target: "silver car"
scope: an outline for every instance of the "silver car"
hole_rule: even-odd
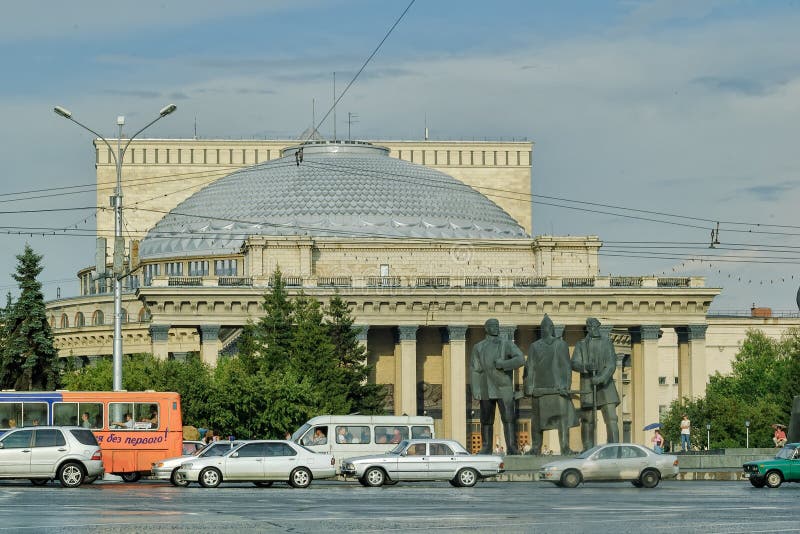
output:
[[[248,441],[244,440],[232,441],[224,440],[209,443],[209,444],[193,453],[178,457],[168,458],[152,464],[152,471],[154,478],[161,480],[169,480],[173,485],[183,487],[188,485],[187,481],[178,477],[178,469],[180,465],[186,462],[191,458],[199,458],[221,456],[232,449]]]
[[[274,481],[284,481],[297,488],[304,488],[309,486],[313,479],[333,478],[336,474],[334,457],[330,454],[316,453],[290,441],[276,440],[258,440],[242,444],[221,456],[189,459],[182,463],[178,471],[178,478],[190,482],[198,482],[202,486],[208,488],[216,487],[222,482],[252,482],[259,487],[270,487]]]
[[[505,471],[502,457],[489,455],[472,455],[460,444],[454,440],[434,439],[412,439],[402,441],[392,450],[384,454],[380,454],[347,458],[342,462],[342,474],[346,477],[356,477],[363,486],[376,487],[401,481],[426,481],[447,480],[455,487],[473,487],[479,479],[497,475]]]
[[[0,479],[30,479],[34,485],[43,485],[54,479],[58,479],[63,487],[76,487],[103,475],[102,453],[99,445],[91,430],[79,427],[38,426],[11,430],[0,436]]]
[[[679,473],[678,459],[675,455],[660,454],[641,445],[626,443],[614,443],[594,447],[572,458],[551,462],[543,465],[539,473],[540,479],[552,482],[559,486],[573,488],[582,482],[591,481],[629,481],[636,487],[655,488],[661,479],[675,478]]]

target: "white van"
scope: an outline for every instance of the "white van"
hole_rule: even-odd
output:
[[[336,458],[337,474],[340,470],[341,462],[344,458],[390,451],[401,440],[413,438],[434,438],[434,429],[433,418],[428,416],[410,416],[324,415],[312,418],[293,433],[291,440],[304,446],[313,451],[332,454]]]

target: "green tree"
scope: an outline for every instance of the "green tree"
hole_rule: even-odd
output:
[[[53,390],[59,385],[59,366],[57,352],[54,346],[52,331],[47,320],[45,305],[40,283],[37,278],[43,269],[41,265],[42,256],[35,253],[27,244],[22,255],[17,255],[18,264],[17,271],[13,276],[20,286],[20,296],[16,302],[7,306],[3,314],[3,344],[0,360],[0,382],[3,388],[11,388],[19,390]]]
[[[706,425],[710,424],[711,448],[744,447],[746,440],[745,420],[750,422],[750,445],[758,447],[771,446],[772,424],[788,422],[793,396],[800,394],[800,330],[790,328],[780,340],[769,338],[763,332],[756,330],[749,331],[732,364],[731,374],[723,375],[718,373],[710,377],[704,397],[693,399],[682,398],[674,401],[662,420],[665,437],[674,443],[679,442],[679,424],[682,414],[686,413],[692,422],[692,447],[705,448],[708,435]]]
[[[351,405],[351,411],[366,414],[385,414],[386,398],[386,388],[381,384],[372,384],[366,383],[371,371],[366,362],[367,357],[365,348],[358,340],[359,333],[354,324],[354,320],[346,303],[339,295],[335,295],[330,301],[325,310],[328,334],[334,346],[334,350],[343,372],[343,380],[348,386],[347,397]]]

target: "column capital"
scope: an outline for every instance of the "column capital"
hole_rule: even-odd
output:
[[[504,325],[500,327],[500,334],[508,340],[513,342],[515,333],[517,329],[517,325]]]
[[[357,341],[366,343],[369,329],[369,325],[360,325],[353,324],[350,329],[355,333]]]
[[[168,341],[168,334],[171,326],[167,324],[151,324],[149,328],[149,332],[152,342],[164,342]]]
[[[220,325],[216,324],[203,324],[199,326],[201,338],[201,342],[215,341],[219,341]]]
[[[661,333],[659,325],[642,325],[630,328],[631,342],[638,343],[645,341],[657,341],[659,338]]]
[[[415,341],[417,332],[420,326],[416,325],[398,325],[399,341]]]
[[[449,325],[446,327],[450,342],[455,341],[466,341],[466,333],[469,327],[465,325]]]
[[[692,324],[688,325],[682,326],[675,328],[679,343],[686,343],[693,341],[705,339],[705,337],[708,326],[707,324]]]

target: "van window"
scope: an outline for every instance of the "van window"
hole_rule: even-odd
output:
[[[336,426],[336,443],[343,444],[353,444],[370,443],[370,430],[368,426],[355,426],[352,425],[348,426]]]
[[[407,426],[375,426],[375,443],[399,443],[403,440],[408,439],[409,434],[409,430]]]
[[[320,425],[312,428],[304,435],[301,441],[301,445],[323,445],[327,444],[328,430],[328,425]]]
[[[159,424],[159,407],[157,403],[109,403],[109,427],[116,429],[150,430],[158,428]]]
[[[427,426],[411,426],[411,432],[412,438],[423,438],[421,439],[432,438],[430,428]]]

